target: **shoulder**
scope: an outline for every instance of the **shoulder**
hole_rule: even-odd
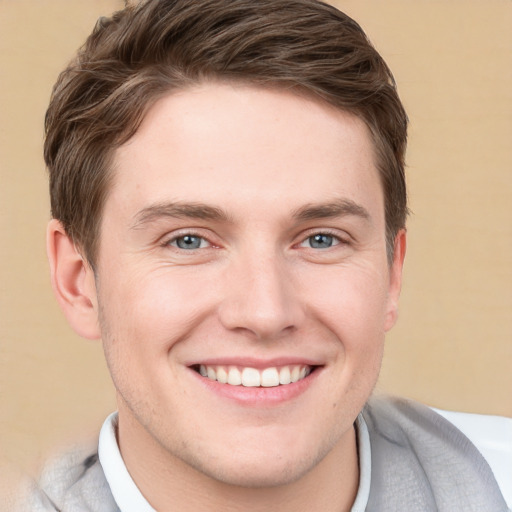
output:
[[[488,463],[471,440],[452,423],[428,407],[410,400],[384,397],[370,399],[362,414],[369,427],[372,463],[372,483],[378,487],[381,495],[383,489],[394,489],[394,496],[390,492],[386,494],[393,504],[399,503],[401,496],[413,496],[423,506],[422,510],[435,510],[440,503],[444,503],[448,510],[507,510],[495,477]],[[460,508],[463,502],[467,508]],[[489,439],[494,435],[489,431]]]
[[[99,461],[96,449],[80,447],[53,458],[47,462],[38,482],[33,485],[29,499],[33,511],[42,512],[58,510],[88,510],[92,512],[117,512],[118,508],[112,496]]]
[[[483,456],[491,468],[510,509],[512,510],[512,418],[497,416],[432,409],[438,414],[451,423],[469,439]]]

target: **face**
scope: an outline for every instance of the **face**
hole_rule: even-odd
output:
[[[153,106],[135,136],[115,153],[115,180],[104,209],[95,281],[100,325],[109,367],[118,392],[121,448],[129,459],[130,446],[152,450],[168,464],[181,463],[217,480],[242,485],[275,485],[296,480],[316,467],[324,457],[353,438],[353,423],[375,385],[381,361],[385,332],[394,324],[400,280],[401,249],[390,266],[386,256],[384,202],[367,127],[353,116],[285,92],[210,83],[167,96]]]

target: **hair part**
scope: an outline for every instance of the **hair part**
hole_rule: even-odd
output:
[[[384,193],[388,259],[392,258],[395,235],[405,225],[407,210],[404,163],[407,134],[407,116],[398,96],[394,79],[388,67],[356,22],[330,5],[313,0],[145,0],[134,5],[132,1],[110,18],[100,18],[91,34],[72,62],[61,74],[54,88],[45,122],[46,136],[44,154],[49,173],[52,216],[61,221],[67,233],[93,266],[97,256],[102,210],[113,179],[113,156],[116,149],[134,135],[148,110],[156,101],[168,93],[208,81],[242,82],[256,86],[286,89],[318,100],[360,117],[369,127],[375,148],[376,162]]]

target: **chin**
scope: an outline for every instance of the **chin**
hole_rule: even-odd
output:
[[[196,468],[206,476],[218,482],[236,487],[247,488],[268,488],[284,486],[291,484],[297,481],[309,471],[315,462],[303,460],[299,463],[295,461],[274,460],[270,461],[266,458],[259,457],[259,460],[251,461],[244,461],[237,458],[233,463],[212,467],[208,467],[203,463],[201,468]]]
[[[321,462],[324,457],[330,450],[331,446],[312,446],[307,443],[301,446],[300,442],[290,443],[290,439],[277,444],[269,438],[258,443],[245,444],[231,443],[231,447],[228,451],[225,444],[217,451],[210,451],[209,455],[204,452],[195,454],[188,453],[189,457],[182,457],[182,460],[208,478],[231,486],[245,488],[269,488],[289,485],[299,480]]]

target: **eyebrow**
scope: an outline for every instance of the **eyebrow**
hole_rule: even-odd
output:
[[[220,208],[201,203],[190,203],[170,202],[168,203],[158,203],[144,208],[135,215],[135,220],[130,229],[139,229],[150,223],[166,217],[173,218],[186,218],[202,220],[211,220],[221,222],[226,222],[230,220],[229,216],[225,211]],[[299,222],[304,222],[312,220],[331,218],[343,216],[356,216],[368,221],[371,217],[367,209],[351,200],[347,199],[341,199],[330,202],[315,204],[313,203],[304,205],[293,212],[292,217]]]
[[[367,209],[353,201],[348,199],[341,199],[330,202],[318,204],[306,204],[293,212],[293,217],[299,221],[305,222],[306,221],[344,216],[354,216],[359,217],[367,221],[371,221],[371,216]]]
[[[160,203],[148,206],[139,211],[135,216],[135,220],[130,229],[136,229],[141,228],[150,223],[160,219],[168,217],[173,218],[185,218],[205,220],[224,221],[229,221],[228,214],[219,208],[200,203],[188,203],[170,202],[168,203]]]

